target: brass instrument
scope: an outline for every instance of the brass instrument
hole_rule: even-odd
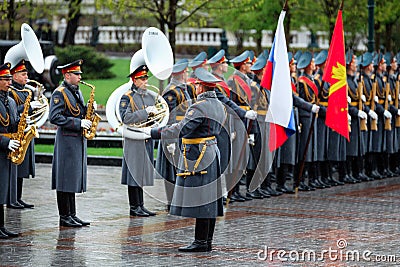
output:
[[[90,129],[84,129],[83,132],[84,137],[89,140],[93,139],[96,133],[97,127],[98,124],[101,118],[95,111],[94,105],[95,87],[95,86],[82,81],[79,82],[91,88],[90,98],[89,99],[87,107],[87,111],[86,114],[85,119],[89,120],[93,123],[92,124]]]
[[[30,101],[32,97],[32,91],[25,89],[19,91],[27,92],[28,94],[24,104],[24,109],[20,117],[20,120],[18,124],[18,128],[16,133],[7,133],[2,135],[9,138],[13,140],[17,140],[20,142],[20,146],[14,151],[11,151],[8,156],[13,164],[20,165],[23,161],[25,157],[26,152],[31,141],[34,137],[39,137],[36,127],[32,125],[26,130],[27,126],[27,118],[29,110],[30,105]],[[13,90],[18,90],[12,87],[11,87]]]
[[[155,105],[154,105],[157,109],[157,113],[150,113],[147,120],[143,122],[133,124],[129,126],[132,126],[137,128],[150,127],[159,124],[162,122],[167,113],[168,108],[168,104],[164,101],[164,102],[160,101],[160,96],[159,92],[160,92],[158,88],[152,85],[147,85],[147,87],[150,87],[154,89],[158,92],[157,96],[155,98]]]
[[[399,80],[398,78],[396,82],[395,95],[394,104],[396,109],[400,108],[399,107],[399,100],[400,88],[399,81],[400,77],[399,75]],[[395,123],[395,127],[400,127],[400,116],[398,115],[396,115]]]
[[[370,107],[371,110],[375,111],[375,99],[377,87],[377,81],[374,81],[372,85],[372,90],[371,94]],[[371,119],[371,128],[369,128],[373,131],[377,131],[378,130],[377,125],[377,120]]]
[[[390,93],[390,83],[388,82],[386,82],[385,92],[385,96],[384,109],[388,111],[389,109],[389,102],[388,97]],[[391,118],[385,118],[385,124],[384,129],[389,131],[392,130],[391,123]]]
[[[26,85],[25,86],[26,89],[28,89],[32,90],[34,100],[39,101],[42,105],[42,106],[32,111],[32,114],[28,116],[28,120],[29,124],[28,126],[35,123],[38,128],[42,126],[46,121],[49,115],[49,104],[47,99],[44,93],[45,90],[44,85],[34,80],[28,80]],[[28,83],[32,83],[36,86],[32,86]]]
[[[357,90],[358,92],[358,108],[359,110],[363,110],[363,104],[362,97],[361,97],[363,94],[363,86],[361,81],[360,83],[359,81]],[[360,119],[360,130],[362,131],[366,131],[368,130],[367,126],[366,119]]]

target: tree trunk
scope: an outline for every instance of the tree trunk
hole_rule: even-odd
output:
[[[70,0],[69,2],[69,6],[68,19],[66,31],[64,38],[64,40],[62,46],[71,45],[75,45],[74,40],[75,34],[79,25],[79,19],[81,15],[80,10],[80,8],[82,0]]]
[[[15,19],[16,15],[15,8],[15,2],[14,0],[10,0],[7,12],[8,26],[8,34],[7,39],[10,40],[11,40],[15,39],[14,32]],[[18,37],[17,39],[19,39]]]
[[[176,14],[177,0],[170,0],[169,7],[169,21],[168,25],[169,29],[169,40],[172,50],[174,56],[175,58],[176,46],[176,29],[177,21]]]
[[[385,25],[386,30],[385,33],[385,45],[386,51],[392,51],[392,34],[393,24],[391,23],[389,23]],[[391,63],[387,63],[388,65]]]

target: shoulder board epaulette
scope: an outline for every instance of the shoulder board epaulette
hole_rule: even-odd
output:
[[[371,80],[374,80],[375,78],[375,74],[372,74],[371,76]]]
[[[55,91],[63,92],[65,88],[65,87],[62,86],[57,88],[56,87]]]
[[[204,99],[199,101],[198,101],[191,105],[199,105],[197,104],[207,101]]]
[[[256,87],[257,86],[257,82],[253,81],[251,82],[251,86]]]

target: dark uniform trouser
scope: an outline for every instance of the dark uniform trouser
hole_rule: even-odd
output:
[[[76,214],[75,194],[76,193],[57,191],[57,202],[60,216],[75,216]]]

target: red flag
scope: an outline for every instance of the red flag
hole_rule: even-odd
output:
[[[328,104],[325,124],[332,129],[349,140],[348,114],[347,91],[346,69],[345,56],[345,48],[342,15],[342,11],[340,8],[337,18],[331,42],[324,74],[323,75],[323,80],[329,83],[331,86],[329,90]]]

